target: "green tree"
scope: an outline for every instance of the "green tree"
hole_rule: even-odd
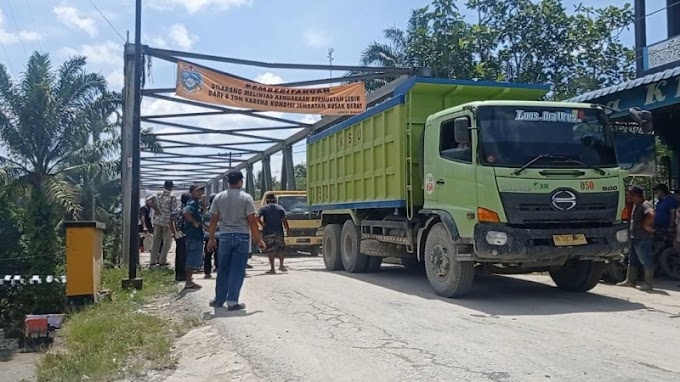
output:
[[[621,7],[611,6],[600,8],[579,6],[569,13],[561,0],[469,0],[464,3],[454,0],[434,0],[430,5],[412,11],[405,29],[391,28],[384,31],[385,43],[373,42],[361,53],[360,62],[365,65],[383,66],[429,67],[434,77],[540,83],[548,83],[554,86],[548,98],[561,99],[630,79],[634,73],[633,50],[624,46],[620,40],[621,32],[632,23],[634,15],[630,3]],[[476,22],[468,22],[459,11],[459,3],[478,15]],[[374,81],[366,85],[370,92],[386,82]]]
[[[295,184],[297,190],[306,191],[307,189],[307,167],[305,162],[294,165],[294,170]]]
[[[4,169],[4,182],[14,195],[28,194],[25,217],[25,238],[28,255],[42,255],[32,261],[32,272],[51,274],[59,262],[59,239],[56,229],[63,212],[78,217],[81,210],[78,189],[68,180],[68,176],[83,169],[99,165],[99,163],[84,163],[73,165],[74,153],[81,152],[88,135],[87,121],[91,114],[92,104],[106,91],[106,81],[101,75],[86,72],[84,68],[86,61],[84,57],[75,57],[66,61],[54,72],[48,54],[34,53],[29,59],[24,73],[17,83],[13,82],[4,66],[0,64],[0,137],[6,153],[0,157],[0,164]]]

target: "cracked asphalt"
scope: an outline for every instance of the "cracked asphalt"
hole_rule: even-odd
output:
[[[184,296],[205,318],[214,337],[209,344],[220,354],[201,364],[191,374],[204,380],[216,380],[214,373],[225,363],[238,361],[239,365],[218,380],[277,381],[407,381],[421,380],[444,381],[680,381],[680,287],[678,282],[659,282],[660,291],[650,294],[632,289],[601,284],[589,294],[572,294],[556,289],[547,276],[537,275],[512,277],[483,275],[477,278],[473,295],[457,300],[440,298],[431,291],[424,275],[412,274],[397,265],[383,265],[380,273],[355,275],[344,272],[326,272],[321,258],[301,256],[287,260],[290,272],[264,276],[265,258],[255,257],[251,262],[256,268],[248,271],[241,301],[247,304],[246,312],[228,312],[224,309],[215,310],[206,306],[213,294],[214,280],[196,279],[205,288]],[[182,354],[181,367],[192,367],[191,354]]]

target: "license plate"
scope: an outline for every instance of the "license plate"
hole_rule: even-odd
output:
[[[572,235],[553,235],[553,239],[555,246],[571,246],[584,245],[588,244],[588,243],[584,234],[574,234]]]
[[[308,243],[312,240],[308,239],[297,239],[296,242],[299,243]]]

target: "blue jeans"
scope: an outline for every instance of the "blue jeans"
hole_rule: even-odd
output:
[[[629,256],[629,263],[631,266],[648,268],[654,265],[653,246],[653,240],[649,239],[637,239],[633,238],[631,241],[631,248]]]
[[[240,291],[244,281],[246,270],[250,237],[248,234],[234,233],[222,233],[219,238],[218,255],[218,268],[215,293],[215,303],[220,306],[226,302],[228,306],[236,305],[239,300]]]

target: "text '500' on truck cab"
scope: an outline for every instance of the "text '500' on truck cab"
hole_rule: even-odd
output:
[[[461,296],[471,289],[476,268],[506,274],[548,271],[559,288],[574,291],[587,291],[598,285],[606,260],[618,257],[628,246],[628,226],[620,219],[624,206],[623,171],[618,166],[614,140],[604,108],[598,105],[521,100],[542,95],[532,85],[427,79],[421,85],[417,79],[400,95],[340,126],[308,138],[308,181],[313,208],[323,210],[322,223],[324,230],[323,253],[327,269],[361,272],[379,269],[382,257],[401,257],[404,264],[423,262],[430,285],[438,294],[449,297]],[[431,111],[436,102],[450,107],[442,111]],[[466,102],[457,105],[453,93]]]

